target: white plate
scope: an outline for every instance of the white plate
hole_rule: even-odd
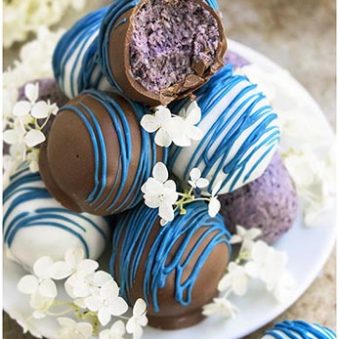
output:
[[[144,335],[144,339],[170,339],[174,338],[187,339],[240,339],[260,328],[277,317],[294,303],[307,289],[321,271],[333,248],[335,239],[335,208],[322,216],[323,220],[322,225],[316,228],[308,228],[304,226],[300,215],[292,230],[277,243],[276,247],[287,252],[289,257],[289,269],[297,283],[293,295],[282,304],[278,304],[259,286],[254,286],[245,297],[234,301],[242,311],[235,320],[223,321],[216,319],[208,319],[193,327],[177,331],[163,331],[147,328]],[[16,288],[17,282],[25,273],[21,267],[5,258],[4,263],[4,309],[9,313],[16,311],[27,317],[30,313],[27,298],[18,292]],[[289,76],[285,86],[289,86],[299,93],[298,97],[308,111],[308,118],[319,120],[319,128],[332,137],[333,133],[321,110],[315,101],[299,83]],[[250,62],[267,71],[274,72],[281,70],[281,68],[265,57],[245,46],[230,40],[229,46],[231,50],[245,56]],[[39,331],[47,338],[54,339],[57,329],[57,325],[54,319],[34,322]]]

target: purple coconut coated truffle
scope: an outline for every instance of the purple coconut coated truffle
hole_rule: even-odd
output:
[[[240,225],[248,229],[253,228],[258,228],[262,230],[262,239],[269,244],[273,244],[277,240],[292,227],[297,215],[298,205],[298,200],[296,191],[290,175],[284,165],[280,156],[276,153],[270,165],[261,177],[249,184],[231,193],[223,195],[219,197],[222,205],[221,212],[229,229],[234,232],[236,225]]]
[[[55,103],[60,107],[64,105],[68,102],[69,99],[62,93],[54,79],[36,79],[38,80],[33,80],[28,82],[27,84],[29,83],[36,84],[34,83],[39,83],[39,96],[38,100],[48,101],[48,99],[51,103]],[[26,100],[24,92],[26,84],[19,88],[18,99],[19,100]]]
[[[231,64],[235,67],[233,68],[240,68],[246,66],[250,64],[250,62],[238,54],[230,50],[228,50],[225,57],[225,64]]]
[[[169,6],[168,0],[153,0],[145,4],[138,12],[134,20],[134,27],[130,47],[130,56],[131,70],[134,77],[143,87],[153,92],[157,92],[184,80],[187,75],[195,73],[191,65],[204,65],[205,70],[213,64],[220,39],[218,24],[216,19],[203,7],[192,0],[174,2],[173,6]]]

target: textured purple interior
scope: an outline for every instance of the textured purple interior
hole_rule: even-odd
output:
[[[131,68],[134,78],[147,89],[156,93],[184,80],[187,75],[196,73],[193,65],[203,64],[205,69],[211,66],[214,60],[218,46],[220,36],[216,19],[205,9],[193,0],[178,1],[158,0],[151,0],[141,7],[134,18],[134,27],[130,47],[130,58]]]
[[[291,228],[296,218],[298,209],[298,200],[296,191],[292,180],[279,155],[275,155],[270,165],[261,177],[249,184],[231,193],[220,196],[221,203],[222,207],[221,212],[225,219],[225,223],[230,230],[234,231],[236,225],[241,225],[247,229],[254,228],[258,228],[262,230],[262,239],[271,244],[276,241]]]

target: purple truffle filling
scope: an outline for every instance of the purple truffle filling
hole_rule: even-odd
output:
[[[130,49],[130,63],[133,76],[141,85],[151,92],[158,93],[162,90],[181,82],[190,74],[196,74],[197,69],[208,69],[214,62],[220,39],[218,23],[211,13],[193,0],[180,1],[152,0],[142,6],[134,17],[134,21]]]

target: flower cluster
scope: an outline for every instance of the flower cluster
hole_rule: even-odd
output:
[[[149,133],[155,133],[155,141],[158,146],[165,147],[169,147],[172,143],[180,147],[187,147],[191,145],[192,141],[197,141],[202,139],[202,131],[195,125],[199,123],[201,119],[201,110],[196,101],[193,101],[187,108],[183,108],[179,113],[179,115],[173,115],[167,107],[161,106],[156,107],[154,114],[145,114],[141,121],[141,126]]]
[[[197,168],[192,169],[190,173],[190,179],[188,182],[190,186],[189,190],[183,193],[177,192],[176,184],[173,180],[169,180],[169,174],[167,168],[163,163],[159,162],[153,167],[152,177],[150,177],[142,187],[143,196],[146,205],[150,208],[159,210],[160,222],[162,226],[166,225],[169,222],[173,221],[176,210],[181,214],[186,214],[185,205],[186,205],[195,201],[204,201],[208,203],[209,216],[214,217],[220,212],[221,205],[218,199],[218,193],[221,187],[222,182],[218,182],[213,189],[210,197],[198,195],[198,197],[194,196],[198,193],[199,189],[205,188],[209,185],[209,181],[205,178],[201,178],[201,171]]]
[[[237,72],[247,76],[254,83],[258,84],[259,88],[266,94],[271,104],[278,113],[282,132],[281,149],[284,162],[296,185],[297,190],[303,200],[304,218],[306,226],[318,226],[322,213],[334,207],[335,187],[335,142],[333,133],[320,114],[316,105],[312,106],[306,104],[299,98],[305,95],[304,90],[296,85],[292,87],[288,84],[292,81],[289,72],[279,70],[268,73],[255,65],[249,65],[237,70]],[[312,148],[309,146],[312,139]]]
[[[36,33],[40,27],[49,27],[59,22],[62,18],[66,11],[72,8],[78,11],[82,10],[85,6],[86,0],[60,0],[56,1],[44,0],[5,0],[3,9],[4,13],[3,19],[4,39],[3,43],[5,48],[11,47],[12,44],[16,42],[21,42],[27,39],[30,33]]]
[[[251,279],[255,279],[261,281],[269,292],[275,297],[278,302],[283,302],[291,292],[294,285],[294,282],[286,267],[287,263],[287,257],[286,253],[276,250],[260,240],[256,240],[261,234],[261,230],[255,229],[247,230],[240,226],[237,226],[237,234],[231,238],[231,243],[236,244],[241,243],[241,247],[237,258],[228,265],[227,274],[219,281],[218,289],[222,294],[219,298],[215,298],[212,303],[204,306],[203,314],[207,316],[216,315],[220,315],[226,318],[234,318],[240,310],[228,299],[232,294],[239,296],[243,296],[247,293]]]
[[[26,162],[32,172],[38,172],[38,157],[39,151],[37,146],[44,142],[46,138],[43,131],[50,118],[58,112],[58,108],[56,104],[51,104],[50,102],[38,101],[39,95],[39,83],[34,84],[27,84],[25,87],[25,95],[27,100],[23,100],[16,103],[13,109],[12,116],[7,116],[5,123],[5,130],[3,136],[4,142],[9,145],[9,154],[4,156],[4,185],[8,185],[10,176],[14,174],[22,164]]]
[[[19,54],[19,59],[14,61],[12,66],[3,73],[3,117],[5,120],[4,125],[5,127],[7,119],[12,117],[14,107],[17,101],[18,95],[18,89],[26,83],[34,79],[53,78],[52,64],[51,61],[53,52],[57,43],[64,32],[64,30],[60,30],[56,32],[52,32],[44,28],[39,29],[37,39],[23,45]]]
[[[142,299],[138,299],[133,308],[133,313],[131,317],[123,316],[128,310],[128,306],[124,299],[119,296],[119,287],[110,274],[98,269],[99,265],[96,261],[84,258],[84,253],[82,249],[71,249],[66,254],[64,260],[55,262],[49,257],[43,257],[37,260],[33,268],[33,274],[22,277],[18,284],[19,291],[30,296],[30,305],[33,310],[32,316],[25,320],[21,318],[20,322],[26,331],[30,331],[29,318],[42,319],[48,316],[56,316],[60,327],[58,339],[90,338],[97,334],[100,339],[119,338],[123,339],[127,333],[132,334],[134,339],[140,338],[148,321],[146,315],[146,304]],[[58,291],[56,281],[65,280],[64,286],[68,296],[73,300],[67,301],[57,300]],[[111,322],[112,318],[117,319],[110,328],[100,329],[106,327]],[[72,313],[77,320],[62,316]],[[53,312],[53,308],[62,308],[57,313]],[[127,320],[126,324],[120,319]]]

